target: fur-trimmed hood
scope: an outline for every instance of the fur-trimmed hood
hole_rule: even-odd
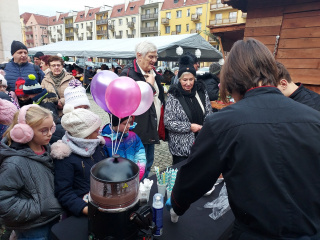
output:
[[[182,95],[178,86],[178,84],[174,84],[173,86],[172,84],[168,92],[168,93],[174,96],[174,97],[178,97],[182,96]],[[206,87],[202,80],[196,80],[194,86],[195,87],[197,92],[201,92],[205,93]]]

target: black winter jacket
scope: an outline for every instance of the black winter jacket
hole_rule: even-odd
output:
[[[137,122],[137,125],[133,131],[139,136],[143,144],[152,144],[159,143],[159,139],[157,127],[157,120],[156,109],[153,103],[150,108],[143,114],[135,117],[135,122]],[[123,76],[127,76],[137,81],[146,81],[140,70],[135,59],[132,64],[126,66],[120,75]],[[162,80],[163,82],[163,77],[158,73],[154,70],[156,74],[155,80],[157,85],[159,89],[159,95],[158,97],[164,105],[164,90],[161,84]],[[154,91],[155,93],[155,89],[150,85]]]
[[[197,75],[197,80],[201,80],[205,83],[207,92],[208,92],[209,97],[210,101],[214,101],[218,99],[219,95],[219,86],[220,81],[218,77],[210,73],[206,73],[202,75]]]
[[[304,85],[300,83],[296,84],[299,85],[298,89],[292,93],[289,97],[294,100],[301,103],[311,107],[317,110],[318,111],[320,111],[320,96],[319,94],[308,89],[303,86]]]
[[[306,235],[305,239],[320,239],[320,147],[320,113],[311,108],[286,97],[275,87],[260,87],[247,91],[243,99],[207,117],[205,123],[194,144],[186,164],[180,168],[171,196],[173,208],[178,215],[182,215],[189,207],[191,203],[204,195],[214,185],[221,172],[225,178],[230,206],[236,218],[236,228],[233,239],[249,240],[296,239]]]

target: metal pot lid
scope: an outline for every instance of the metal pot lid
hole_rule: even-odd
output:
[[[102,182],[126,182],[131,180],[135,178],[139,172],[139,167],[133,162],[127,159],[123,158],[116,154],[117,155],[113,155],[113,157],[107,158],[94,165],[91,169],[91,174],[94,179],[99,181]]]

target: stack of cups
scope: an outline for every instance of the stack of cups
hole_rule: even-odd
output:
[[[159,193],[164,197],[162,198],[165,198],[166,190],[166,184],[164,183],[165,184],[160,184],[157,180],[158,192]]]

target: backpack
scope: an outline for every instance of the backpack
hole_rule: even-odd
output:
[[[39,66],[34,64],[34,70],[35,70],[39,80],[38,81],[40,85],[42,81],[40,71],[41,70]],[[0,69],[4,70],[6,66],[7,63],[2,63],[4,64],[0,64]]]

